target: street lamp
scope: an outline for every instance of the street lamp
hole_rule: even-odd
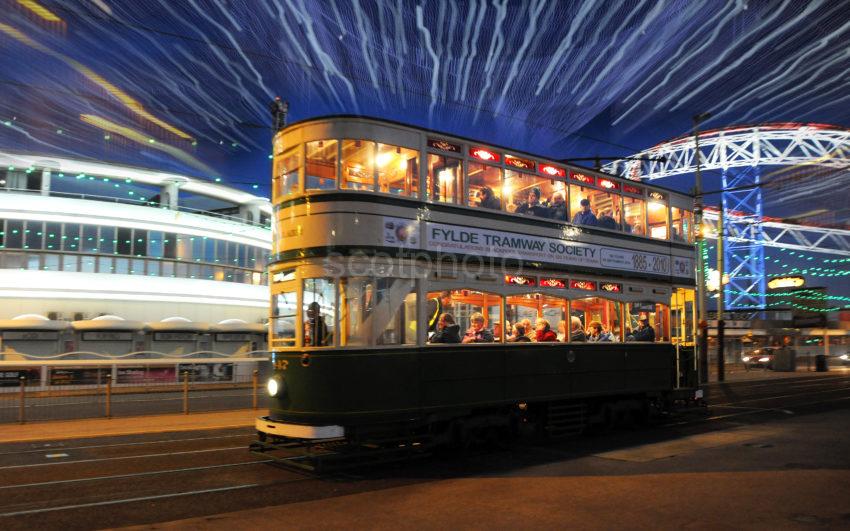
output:
[[[703,253],[705,245],[705,239],[703,233],[703,197],[701,169],[701,155],[699,145],[699,125],[711,117],[710,113],[705,112],[693,116],[693,123],[695,142],[695,160],[696,164],[694,213],[695,217],[695,225],[698,229],[696,236],[697,258],[697,303],[699,327],[699,334],[698,350],[700,362],[699,367],[699,377],[700,383],[708,383],[708,326],[706,312],[706,297]]]

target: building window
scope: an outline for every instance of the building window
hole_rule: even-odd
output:
[[[306,171],[305,190],[332,190],[336,188],[336,178],[338,154],[338,142],[335,140],[323,140],[306,143],[306,150],[307,157],[306,162]]]
[[[375,191],[375,157],[376,143],[364,140],[343,140],[342,147],[342,188],[353,190],[362,190]]]
[[[392,145],[378,144],[378,154],[376,158],[376,163],[378,174],[379,192],[410,197],[418,197],[419,179],[419,151]]]
[[[118,228],[116,236],[116,253],[120,255],[132,255],[132,229],[126,228]]]
[[[447,203],[460,203],[463,186],[462,182],[463,170],[462,160],[451,158],[438,155],[428,154],[428,180],[427,184],[428,196],[428,201]]]

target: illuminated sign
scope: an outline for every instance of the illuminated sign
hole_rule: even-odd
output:
[[[664,193],[656,191],[648,191],[648,196],[652,199],[660,201],[663,201],[667,199],[667,197]]]
[[[600,187],[611,190],[615,190],[619,189],[619,183],[606,179],[600,179],[598,183]]]
[[[590,176],[584,175],[585,174],[571,172],[569,177],[573,180],[586,184],[595,185],[595,178]]]
[[[600,290],[611,293],[618,293],[622,292],[622,284],[605,282],[600,284]]]
[[[534,277],[530,277],[517,275],[505,275],[505,280],[506,284],[510,284],[528,286],[535,286],[536,282]]]
[[[770,289],[793,288],[802,287],[805,283],[804,277],[800,276],[785,276],[781,277],[776,277],[769,280],[767,284]]]
[[[540,286],[543,287],[558,288],[562,288],[562,289],[567,287],[567,283],[565,279],[555,278],[542,278],[540,281]]]
[[[494,162],[498,162],[500,159],[498,154],[487,150],[482,148],[471,148],[469,153],[474,157],[485,161]]]
[[[564,177],[566,176],[566,172],[563,168],[559,168],[551,165],[541,165],[539,168],[540,172],[546,174],[550,176],[555,176]]]
[[[437,149],[444,151],[448,151],[457,153],[461,153],[461,146],[453,143],[438,139],[428,138],[428,146],[432,148]]]
[[[573,289],[589,291],[596,291],[596,282],[592,281],[580,280],[570,280],[570,288]]]
[[[505,155],[505,163],[512,166],[524,169],[534,170],[536,164],[532,161],[515,157],[509,155]]]
[[[627,184],[623,184],[623,191],[628,193],[640,195],[643,195],[643,189],[639,187]]]

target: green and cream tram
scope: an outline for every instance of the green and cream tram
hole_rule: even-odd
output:
[[[443,441],[476,431],[509,428],[525,423],[551,433],[576,431],[587,422],[606,421],[619,414],[644,415],[677,399],[695,397],[694,294],[693,197],[496,146],[392,122],[360,117],[336,116],[296,122],[279,132],[274,139],[273,203],[275,210],[274,243],[269,274],[272,302],[270,336],[275,371],[268,382],[270,412],[255,423],[262,442],[337,439],[364,443],[408,437]]]

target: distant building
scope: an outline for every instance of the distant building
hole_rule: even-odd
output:
[[[0,151],[0,319],[10,319],[23,314],[36,314],[53,320],[80,321],[111,313],[128,320],[153,322],[176,315],[194,322],[216,323],[235,318],[250,323],[262,323],[269,315],[266,268],[271,241],[269,200],[242,191],[187,176],[119,165]]]

